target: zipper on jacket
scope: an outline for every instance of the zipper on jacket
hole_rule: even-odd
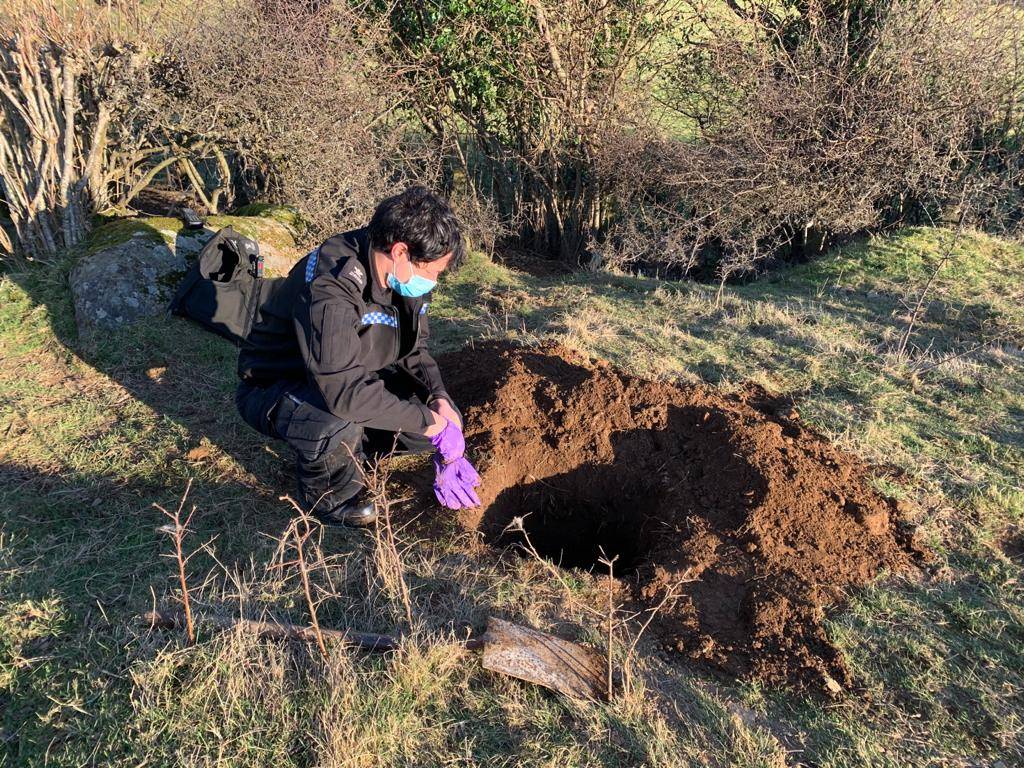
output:
[[[421,313],[424,305],[421,301],[419,308],[418,306],[411,314],[411,315],[415,328],[413,343],[410,352],[416,349],[419,341],[423,316]]]
[[[390,306],[386,308],[395,321],[395,345],[393,358],[396,362],[400,359],[401,347],[401,332],[399,312],[396,307]]]

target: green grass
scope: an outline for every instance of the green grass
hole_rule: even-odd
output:
[[[76,337],[66,279],[74,258],[0,277],[0,765],[291,765],[816,766],[1016,765],[1024,761],[1024,605],[1019,554],[1024,530],[1024,283],[1024,248],[974,233],[961,238],[934,280],[903,356],[895,354],[924,283],[949,248],[951,232],[918,228],[853,246],[727,292],[716,305],[713,288],[607,273],[535,278],[473,255],[463,270],[445,280],[431,309],[435,348],[445,351],[482,338],[555,339],[645,376],[707,382],[729,389],[751,380],[794,396],[803,417],[829,438],[882,468],[876,483],[906,501],[936,557],[920,578],[882,579],[829,617],[827,628],[865,688],[833,701],[717,678],[649,657],[639,664],[640,689],[609,705],[578,705],[488,672],[453,638],[494,611],[587,640],[601,632],[534,562],[499,562],[452,526],[447,540],[404,535],[402,558],[415,612],[412,628],[372,536],[332,530],[311,553],[315,584],[331,596],[319,609],[325,625],[407,633],[403,651],[381,659],[333,648],[325,660],[306,646],[262,641],[202,627],[195,647],[179,633],[149,632],[133,619],[153,603],[173,607],[179,592],[160,505],[173,510],[191,479],[190,573],[197,611],[308,620],[289,555],[276,552],[290,515],[278,496],[291,487],[287,455],[247,430],[233,412],[234,349],[182,320],[157,320],[86,342]],[[580,575],[571,590],[586,599],[597,581]]]

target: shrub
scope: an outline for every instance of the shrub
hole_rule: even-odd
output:
[[[411,179],[436,182],[441,164],[435,142],[410,128],[398,113],[409,86],[386,55],[382,32],[346,6],[278,0],[231,0],[152,7],[130,0],[106,7],[76,1],[59,7],[41,0],[19,0],[0,14],[0,188],[15,234],[13,242],[0,229],[0,246],[40,258],[82,241],[93,214],[111,209],[122,213],[142,190],[158,180],[186,185],[213,214],[237,202],[281,202],[296,206],[314,237],[365,222],[379,200]]]
[[[163,131],[178,146],[189,140],[204,140],[223,154],[237,176],[233,185],[243,197],[295,205],[316,236],[366,222],[378,201],[410,178],[434,182],[439,164],[436,148],[412,134],[395,113],[409,88],[398,75],[398,69],[383,56],[382,32],[345,6],[277,0],[231,0],[226,3],[195,5],[185,22],[175,27],[157,64],[157,82],[165,116]]]
[[[555,3],[542,0],[488,0],[470,5],[454,0],[443,0],[425,5],[379,1],[372,6],[391,29],[391,49],[406,65],[411,111],[442,146],[471,194],[488,198],[526,246],[576,264],[613,214],[607,192],[609,180],[595,173],[595,163],[626,132],[649,121],[651,75],[663,54],[657,44],[674,20],[673,0],[636,0],[595,4],[579,0]]]
[[[93,212],[124,207],[157,178],[186,184],[211,212],[235,203],[274,202],[296,206],[315,237],[366,222],[377,201],[413,179],[450,193],[475,243],[490,249],[501,232],[517,233],[522,245],[574,264],[646,263],[684,274],[699,265],[725,279],[772,256],[817,252],[838,237],[896,224],[952,219],[1003,231],[1021,227],[1024,115],[1023,15],[1017,6],[992,0],[828,0],[824,1],[615,0],[595,6],[582,0],[507,0],[341,3],[300,0],[229,0],[153,5],[127,0],[102,8],[83,0],[55,6],[45,0],[16,0],[0,12],[0,178],[16,244],[0,231],[0,246],[42,256],[81,240]]]
[[[650,142],[640,153],[653,183],[620,191],[633,198],[631,211],[658,210],[689,246],[660,260],[689,266],[698,250],[715,259],[722,280],[787,247],[800,252],[821,250],[832,238],[894,223],[972,217],[982,224],[1006,220],[998,202],[1019,193],[1022,77],[1017,58],[1021,51],[1017,13],[1005,5],[965,0],[948,3],[891,2],[884,0],[815,3],[785,2],[780,5],[693,2],[684,40],[669,79],[667,104],[690,128],[691,136]],[[619,248],[619,259],[646,258]]]

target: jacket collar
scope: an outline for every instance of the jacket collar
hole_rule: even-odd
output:
[[[375,277],[374,267],[371,263],[368,231],[365,227],[347,234],[351,235],[355,245],[355,253],[367,276],[367,284],[363,291],[364,300],[373,303],[388,306],[411,306],[417,311],[425,299],[416,299],[402,297],[387,286],[382,287],[378,286]]]
[[[358,247],[356,256],[364,268],[367,276],[367,285],[364,291],[364,299],[376,304],[393,305],[393,292],[390,288],[378,286],[374,266],[371,262],[368,231],[364,228],[356,232],[356,240]]]

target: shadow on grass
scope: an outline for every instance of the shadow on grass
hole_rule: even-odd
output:
[[[291,513],[276,497],[289,488],[288,458],[241,422],[233,405],[236,351],[230,344],[182,320],[156,318],[91,339],[78,339],[66,279],[71,263],[63,263],[58,275],[38,269],[10,276],[28,295],[24,321],[39,324],[38,338],[44,358],[54,351],[49,330],[58,343],[126,390],[125,396],[86,377],[67,391],[52,388],[76,404],[95,397],[109,402],[110,416],[95,427],[92,411],[78,430],[32,418],[41,401],[34,388],[17,403],[12,430],[30,430],[36,457],[8,457],[0,469],[0,605],[5,625],[0,650],[7,671],[0,686],[0,755],[17,765],[137,763],[154,745],[137,740],[140,716],[166,756],[184,750],[213,756],[225,745],[249,743],[269,754],[280,746],[296,764],[315,764],[301,732],[282,739],[268,733],[231,733],[212,711],[198,710],[195,732],[179,723],[191,692],[215,681],[221,689],[238,681],[215,665],[217,645],[185,652],[181,633],[147,635],[134,619],[156,600],[165,608],[179,590],[167,535],[157,529],[168,521],[152,503],[174,510],[190,477],[195,480],[186,508],[199,507],[185,545],[193,550],[210,541],[213,552],[201,552],[188,564],[193,587],[225,598],[199,606],[220,613],[237,613],[232,574],[267,564]],[[484,762],[544,744],[572,743],[571,715],[556,728],[548,720],[565,706],[539,693],[535,716],[513,739],[495,738],[502,704],[479,680],[465,714],[457,738]],[[488,608],[490,584],[466,571],[465,556],[455,552],[451,566],[433,563],[412,583],[415,599],[425,601],[447,621],[460,614],[474,622]],[[311,701],[332,682],[300,670],[287,703],[263,699],[246,704],[253,713],[291,708],[290,722],[315,720]],[[326,546],[336,558],[352,554],[354,589],[371,587],[370,543],[365,532],[330,531]],[[361,697],[349,720],[380,707],[364,677],[377,675],[383,683],[392,673],[383,660],[367,659],[345,681]],[[373,626],[346,612],[346,602],[331,600],[320,613],[325,626],[391,631],[394,618],[382,611]],[[441,705],[416,693],[417,709],[427,720],[447,721],[449,691],[440,691]],[[278,602],[281,614],[303,622],[306,613],[293,592],[258,598]],[[399,689],[385,707],[398,713],[410,707],[408,694]],[[624,725],[621,740],[642,751],[638,736]],[[150,693],[154,667],[172,676]],[[614,766],[622,749],[614,749],[601,761]],[[258,656],[240,659],[247,669],[258,665]],[[138,699],[151,693],[158,699],[142,707]],[[269,719],[258,727],[271,731],[278,721]],[[73,369],[56,366],[61,376]]]
[[[7,438],[29,430],[40,455],[21,459],[7,451],[0,467],[0,580],[5,628],[1,638],[0,749],[18,765],[42,764],[50,754],[81,764],[100,755],[131,755],[126,715],[132,711],[130,666],[139,658],[151,658],[167,640],[140,643],[134,617],[178,591],[168,536],[158,528],[169,521],[153,503],[174,511],[190,478],[195,480],[185,511],[198,507],[185,546],[195,549],[211,541],[211,551],[198,553],[188,566],[197,581],[218,568],[226,584],[234,573],[268,561],[291,516],[290,507],[276,498],[291,491],[290,457],[243,424],[234,407],[236,348],[182,319],[151,318],[127,327],[79,339],[67,283],[74,259],[67,257],[56,265],[37,265],[5,276],[27,294],[25,324],[40,323],[37,310],[44,307],[49,328],[24,343],[39,346],[46,357],[53,349],[52,339],[128,392],[108,406],[111,415],[77,434],[76,409],[95,409],[94,397],[113,400],[109,388],[93,389],[88,374],[65,390],[70,400],[31,395],[5,403],[13,417]],[[331,549],[338,557],[365,546],[365,534],[332,533]],[[62,420],[35,418],[32,412],[57,408]],[[70,370],[54,361],[51,376],[66,376]],[[155,243],[161,236],[155,229],[143,236]],[[96,472],[81,469],[95,461]]]
[[[133,399],[151,408],[163,431],[178,430],[187,436],[182,452],[209,443],[229,454],[240,465],[241,473],[251,476],[242,482],[242,487],[257,487],[253,479],[276,482],[287,479],[279,469],[272,469],[266,458],[270,442],[245,427],[234,407],[237,347],[179,317],[149,317],[114,329],[96,329],[81,337],[75,324],[74,307],[67,284],[78,257],[71,253],[55,266],[35,266],[6,275],[26,293],[33,305],[45,307],[54,337],[71,353],[124,388]],[[132,221],[132,231],[150,247],[163,248],[169,261],[172,255],[159,230],[141,221]],[[159,304],[164,307],[176,288],[176,278],[159,286]],[[179,244],[187,238],[194,255],[195,237],[178,233]],[[291,484],[286,482],[278,490],[291,493]]]
[[[129,722],[133,711],[128,671],[138,657],[151,657],[162,643],[138,646],[139,632],[134,617],[173,589],[173,564],[161,556],[170,551],[167,535],[157,530],[167,519],[150,505],[155,502],[174,510],[181,491],[176,474],[166,486],[70,472],[48,474],[15,465],[0,465],[0,513],[3,529],[3,600],[6,647],[1,650],[10,667],[0,691],[4,749],[14,765],[43,764],[45,755],[84,758],[91,753],[111,760],[131,754]],[[191,547],[219,536],[219,555],[228,563],[242,563],[252,555],[252,545],[265,549],[253,534],[236,534],[217,511],[226,504],[235,509],[239,488],[203,484],[192,499],[200,506],[186,545]],[[211,564],[209,557],[199,557],[190,564],[192,574],[204,573]]]
[[[134,617],[150,607],[151,596],[176,592],[176,575],[167,534],[156,529],[165,520],[151,501],[173,510],[179,489],[71,472],[51,474],[8,464],[0,466],[0,516],[3,522],[0,556],[0,613],[5,629],[0,635],[0,759],[14,765],[134,765],[146,759],[161,764],[318,765],[339,746],[335,740],[359,737],[360,761],[374,758],[375,745],[390,753],[392,733],[407,718],[406,738],[436,726],[450,749],[489,764],[520,754],[527,765],[537,752],[575,744],[579,726],[575,710],[550,694],[529,687],[503,694],[474,662],[469,670],[451,664],[429,647],[393,656],[352,659],[342,652],[323,663],[310,644],[247,643],[233,634],[199,625],[199,645],[188,649],[182,632],[148,632]],[[244,603],[257,618],[260,605],[301,623],[306,613],[293,591],[281,594],[233,594],[232,573],[243,584],[250,557],[258,569],[269,560],[276,542],[255,534],[244,518],[225,526],[224,509],[234,509],[238,491],[234,485],[201,483],[192,491],[199,508],[185,544],[190,551],[210,540],[224,569],[216,579],[203,579],[208,566],[221,567],[203,552],[188,565],[195,610],[236,616]],[[453,599],[483,606],[487,587],[456,582],[446,568],[434,564],[427,580],[412,581],[414,596],[437,610]],[[615,713],[607,714],[615,742],[597,744],[591,752],[599,765],[639,764],[645,752],[644,731]],[[364,532],[336,532],[328,545],[334,558],[356,553],[364,561],[372,548]],[[345,600],[332,600],[319,610],[322,625],[339,628],[361,621],[348,613]],[[379,626],[357,625],[361,630],[388,631],[388,614],[382,613]],[[509,726],[506,706],[522,708],[517,725]],[[355,565],[351,588],[367,584]],[[409,764],[381,756],[383,764]],[[436,656],[425,665],[419,654]]]
[[[16,765],[40,764],[57,755],[57,762],[84,764],[139,758],[128,724],[133,711],[133,662],[158,656],[167,640],[145,641],[129,625],[132,615],[149,607],[151,587],[159,596],[175,591],[173,564],[161,557],[169,551],[166,536],[155,529],[166,520],[151,504],[174,508],[189,477],[197,477],[192,499],[199,507],[191,539],[198,544],[216,538],[217,556],[230,570],[266,556],[274,544],[265,536],[280,534],[290,513],[275,497],[290,488],[289,459],[241,423],[233,407],[235,348],[181,319],[157,318],[89,340],[78,339],[67,283],[71,262],[63,262],[55,275],[36,269],[9,275],[47,314],[57,341],[152,410],[133,455],[146,456],[148,466],[127,476],[103,468],[94,474],[70,469],[47,473],[10,459],[0,470],[0,515],[3,519],[0,574],[7,631],[2,656],[11,660],[0,694],[3,730],[0,748]],[[571,744],[572,718],[553,735],[535,722],[499,737],[495,728],[507,727],[499,703],[473,704],[435,712],[437,721],[458,719],[451,746],[483,762],[529,752],[528,746]],[[812,288],[753,284],[736,291],[739,298],[773,303],[808,302],[830,322],[862,323],[871,339],[882,340],[884,330],[904,327],[895,315],[901,297],[894,294],[845,293],[816,296]],[[652,313],[650,294],[660,285],[655,281],[590,274],[562,280],[523,278],[531,293],[558,293],[556,301],[511,312],[532,331],[577,308],[572,294],[581,287],[616,303],[624,313]],[[923,348],[936,334],[956,340],[978,332],[989,319],[984,301],[958,315],[953,307],[931,306],[913,342]],[[816,354],[796,329],[780,323],[748,324],[735,330],[772,343],[757,366],[780,367]],[[455,347],[485,331],[486,310],[475,311],[472,321],[441,320],[436,334],[446,346]],[[747,378],[751,366],[735,354],[696,363],[709,381]],[[977,607],[973,599],[958,616],[935,617],[969,638],[981,631],[1001,632],[1016,619],[1000,617],[987,628],[971,622]],[[726,315],[711,310],[688,321],[687,332],[709,346],[718,342]],[[1020,706],[1019,663],[1004,650],[984,648],[985,654],[1017,676],[1007,678],[1016,688],[1008,693],[993,689],[992,700]],[[952,672],[965,680],[977,675],[1000,680],[988,667],[973,667],[980,654],[950,641],[950,651],[964,662]],[[883,633],[867,651],[878,667],[898,662],[904,652]],[[480,285],[465,283],[452,287],[452,302],[465,307],[478,306]],[[827,732],[833,721],[821,717],[805,726],[825,745],[845,742]],[[461,585],[441,576],[425,588],[466,600]],[[637,732],[612,723],[615,740],[641,755]],[[1019,446],[1021,430],[1009,424],[991,439]],[[611,747],[593,752],[593,760],[621,765],[622,752]],[[170,434],[164,454],[149,462],[154,432]],[[58,435],[40,434],[58,463],[64,447]],[[835,395],[867,407],[870,397],[849,387]],[[856,638],[888,626],[868,618],[863,628],[852,622]],[[187,661],[174,671],[183,685],[191,679]],[[912,689],[915,680],[895,678],[885,685]],[[950,704],[978,699],[951,689]],[[907,658],[919,633],[907,626]],[[213,564],[202,555],[193,564],[199,574]],[[338,539],[338,549],[359,547],[358,539]],[[1020,648],[1018,621],[1008,639]],[[553,705],[541,713],[565,715]],[[294,757],[302,763],[309,755],[301,750]],[[991,744],[990,737],[978,733],[980,743]],[[922,712],[931,704],[922,693]],[[939,591],[939,600],[956,598]]]

